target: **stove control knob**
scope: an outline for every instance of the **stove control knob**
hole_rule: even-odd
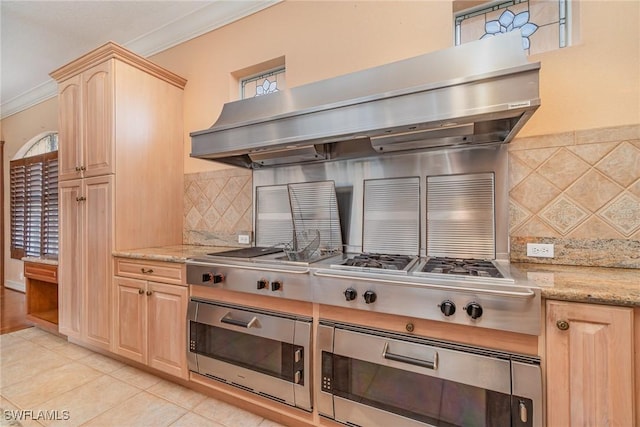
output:
[[[453,302],[449,300],[446,300],[441,303],[440,308],[441,312],[447,317],[452,315],[454,314],[456,310],[456,306]]]
[[[466,313],[473,319],[477,319],[481,317],[483,313],[483,309],[482,308],[478,303],[472,302],[465,307]]]
[[[280,290],[282,286],[282,282],[278,281],[275,281],[271,282],[271,291],[276,291]]]
[[[257,288],[258,290],[265,289],[269,284],[269,282],[268,281],[264,279],[261,279],[257,281]]]
[[[373,303],[376,301],[377,297],[376,293],[373,291],[368,290],[368,291],[365,292],[363,296],[366,303],[369,304]]]
[[[223,281],[224,281],[224,275],[220,274],[212,273],[204,273],[202,277],[202,281],[206,283],[207,282],[219,283]]]
[[[356,290],[352,288],[349,288],[344,291],[344,294],[346,301],[351,301],[355,300],[357,296],[357,292]]]

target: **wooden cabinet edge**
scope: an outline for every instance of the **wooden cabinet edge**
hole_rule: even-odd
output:
[[[49,75],[59,83],[100,63],[110,59],[116,59],[129,64],[162,80],[184,90],[186,83],[186,79],[161,67],[156,64],[131,52],[119,45],[111,41],[87,53],[81,57],[53,71]]]

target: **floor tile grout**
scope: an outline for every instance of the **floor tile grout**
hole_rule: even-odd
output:
[[[238,416],[242,417],[244,413],[251,414],[244,417],[246,420],[251,419],[251,425],[258,427],[266,422],[265,418],[236,407],[207,395],[174,383],[167,379],[159,377],[101,354],[92,351],[88,354],[75,359],[58,352],[54,349],[65,346],[67,342],[57,344],[55,340],[50,341],[46,338],[49,333],[43,331],[26,329],[7,334],[12,335],[12,339],[17,338],[23,341],[13,341],[7,348],[24,341],[53,352],[62,359],[64,363],[51,369],[58,369],[73,363],[81,364],[99,373],[97,377],[81,383],[59,394],[67,394],[86,386],[106,376],[136,390],[135,393],[123,400],[97,412],[79,425],[87,426],[107,412],[119,407],[126,407],[127,402],[135,398],[151,397],[162,402],[163,407],[173,408],[174,413],[180,414],[165,426],[170,427],[186,416],[190,416],[205,419],[218,426],[236,427],[232,418],[222,420],[214,418],[208,415],[216,412],[216,406],[219,401],[223,413],[228,410],[228,417]],[[93,366],[90,360],[86,360],[94,355],[99,355],[114,361],[119,364],[116,368],[106,372]],[[191,391],[199,396],[193,403],[181,402],[179,397],[172,400],[167,394],[171,392],[171,387],[177,387],[175,393],[179,393],[182,388]],[[146,379],[146,375],[153,377],[157,380],[144,388],[135,383],[135,376],[141,373]],[[213,409],[209,409],[209,413],[201,408],[198,413],[193,411],[210,399],[213,403]],[[28,410],[33,408],[24,408],[16,404],[0,391],[0,395],[11,406],[20,410]],[[132,371],[128,381],[117,376],[117,372],[128,368]],[[167,391],[165,392],[160,388],[153,391],[153,388],[166,382]],[[56,399],[56,394],[48,397],[41,405]],[[38,374],[34,374],[11,385],[18,384],[31,378]],[[32,420],[35,426],[46,426],[45,424]],[[9,366],[19,366],[22,361],[16,361]],[[0,355],[4,348],[0,339]],[[72,343],[68,345],[77,345]]]

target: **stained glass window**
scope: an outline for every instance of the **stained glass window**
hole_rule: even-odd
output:
[[[285,72],[285,68],[281,67],[276,69],[243,79],[241,82],[241,97],[242,99],[265,95],[284,89],[286,85]]]
[[[569,23],[568,16],[569,0],[502,0],[488,2],[474,8],[461,11],[455,14],[455,44],[457,45],[471,41],[495,36],[503,33],[514,31],[521,31],[523,48],[529,54],[536,54],[568,46],[569,34]]]

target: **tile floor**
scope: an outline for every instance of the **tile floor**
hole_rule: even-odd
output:
[[[57,426],[118,426],[225,427],[281,427],[279,424],[194,391],[162,379],[71,343],[37,328],[29,328],[0,336],[0,426],[22,426],[26,427]],[[15,410],[24,417],[18,421],[11,417]]]

